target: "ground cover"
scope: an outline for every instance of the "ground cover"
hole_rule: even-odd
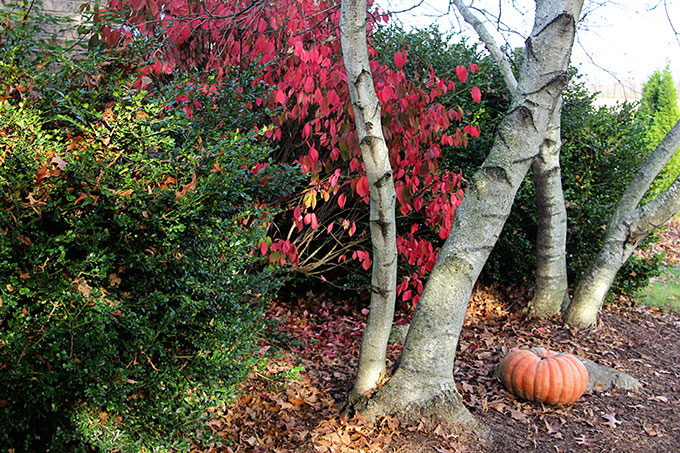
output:
[[[638,298],[638,303],[651,307],[657,307],[678,312],[680,312],[680,216],[677,216],[668,222],[665,228],[659,235],[659,240],[649,249],[647,253],[662,253],[665,270],[658,276],[651,279],[649,287],[640,294]]]
[[[358,451],[415,452],[469,452],[504,451],[566,452],[581,451],[632,452],[667,452],[680,450],[680,315],[654,307],[649,308],[624,298],[607,305],[597,326],[587,329],[568,328],[558,318],[538,320],[526,319],[517,312],[527,295],[518,290],[477,288],[473,294],[454,369],[456,379],[467,406],[494,433],[490,442],[482,442],[469,432],[449,428],[429,419],[406,425],[389,416],[370,423],[358,417],[349,418],[341,414],[342,403],[352,383],[365,313],[357,317],[365,303],[357,298],[346,298],[341,302],[335,295],[310,293],[294,300],[280,300],[270,309],[269,316],[281,320],[281,330],[295,338],[298,344],[284,349],[263,369],[252,372],[237,402],[229,408],[215,408],[209,426],[225,439],[226,446],[202,446],[194,451],[259,452],[351,452]],[[630,392],[618,389],[590,392],[569,407],[557,408],[520,401],[505,390],[493,374],[494,367],[507,351],[515,347],[527,348],[540,345],[560,351],[574,353],[633,375],[643,384],[641,389]],[[678,225],[673,223],[658,246],[669,252],[668,264],[677,263]],[[399,355],[399,346],[390,346],[390,361]]]
[[[680,312],[680,266],[669,266],[660,276],[653,278],[649,288],[644,291],[639,300],[640,303],[652,307],[657,307]]]

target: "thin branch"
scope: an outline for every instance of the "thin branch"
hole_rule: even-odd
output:
[[[508,61],[501,51],[493,38],[484,25],[461,0],[451,0],[461,14],[466,22],[470,24],[475,30],[479,37],[498,65],[505,81],[507,88],[514,97],[517,86],[517,81]]]
[[[622,80],[612,71],[600,65],[596,61],[584,46],[577,33],[576,40],[579,46],[583,51],[586,56],[589,60],[592,65],[606,73],[616,80],[617,83],[626,90],[626,88],[636,93],[636,87],[626,83]]]
[[[675,36],[676,42],[678,42],[678,45],[680,45],[680,34],[676,29],[670,16],[668,9],[668,4],[667,0],[664,0],[664,10],[670,26]]]
[[[426,0],[421,0],[411,6],[401,10],[392,10],[388,9],[384,12],[386,12],[390,14],[400,14],[412,11],[422,6],[425,1]],[[390,2],[388,2],[389,6]]]

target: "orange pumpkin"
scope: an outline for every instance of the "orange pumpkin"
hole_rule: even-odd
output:
[[[574,402],[582,395],[586,388],[588,381],[588,374],[587,370],[581,361],[573,355],[554,352],[540,347],[529,350],[513,350],[503,360],[500,366],[499,373],[501,380],[507,389],[518,397],[532,401],[561,406]]]

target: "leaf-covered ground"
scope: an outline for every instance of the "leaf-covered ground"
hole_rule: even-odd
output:
[[[606,452],[680,452],[680,316],[638,306],[622,299],[606,307],[597,327],[582,330],[565,327],[559,319],[531,320],[516,314],[524,296],[485,287],[474,292],[453,372],[468,409],[491,429],[494,438],[487,445],[463,430],[452,430],[428,419],[412,424],[402,424],[390,416],[373,423],[341,416],[340,409],[353,379],[364,318],[360,313],[365,303],[358,300],[339,301],[327,294],[319,295],[310,293],[296,300],[280,301],[271,308],[270,315],[282,321],[282,329],[299,343],[269,362],[266,368],[252,373],[237,402],[229,408],[215,409],[209,425],[231,444],[226,447],[204,447],[196,451],[259,452],[340,452],[363,451],[381,452],[518,451],[557,452],[589,451]],[[634,391],[613,390],[587,393],[575,403],[565,408],[555,408],[521,401],[507,392],[493,375],[494,367],[508,350],[517,347],[528,348],[539,345],[561,351],[574,353],[631,374],[642,382],[642,389]],[[669,230],[664,241],[677,243],[678,228]],[[399,348],[390,346],[391,360],[398,356]]]

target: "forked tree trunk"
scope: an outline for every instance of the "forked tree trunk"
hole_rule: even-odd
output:
[[[535,316],[550,316],[558,313],[565,308],[569,301],[567,290],[566,244],[567,216],[562,187],[560,164],[561,132],[561,100],[551,120],[546,136],[540,148],[540,153],[532,164],[532,170],[536,194],[538,224],[537,229],[536,258],[536,276],[534,296],[529,305],[529,313]],[[509,91],[514,97],[517,87],[517,81],[508,61],[500,50],[494,39],[483,24],[462,0],[451,0],[462,16],[475,30],[499,68]]]
[[[536,278],[534,295],[529,304],[529,313],[536,316],[551,316],[558,313],[569,304],[567,289],[568,283],[566,257],[567,216],[562,187],[560,160],[561,136],[561,98],[550,121],[539,155],[532,164],[532,171],[536,195],[538,225],[536,247]]]
[[[340,25],[343,56],[349,85],[349,92],[354,112],[355,122],[370,189],[370,226],[373,256],[371,301],[368,321],[362,338],[359,367],[350,400],[373,389],[386,369],[386,350],[393,320],[396,290],[397,262],[395,212],[396,196],[387,147],[382,133],[381,116],[381,106],[376,95],[369,63],[366,35],[366,0],[342,0]]]
[[[603,247],[580,278],[571,303],[565,315],[565,322],[573,326],[587,327],[596,323],[597,315],[603,304],[606,296],[618,271],[625,263],[641,240],[663,224],[680,210],[680,177],[662,194],[654,201],[642,207],[637,207],[653,180],[680,145],[680,122],[679,120],[646,161],[624,193],[608,226]]]
[[[407,336],[399,366],[394,375],[372,398],[357,406],[361,413],[370,418],[383,414],[395,414],[405,419],[432,416],[451,422],[473,422],[474,418],[463,405],[453,378],[453,365],[458,341],[472,288],[499,235],[512,206],[515,194],[538,151],[568,77],[568,63],[583,0],[537,0],[534,28],[526,43],[526,61],[522,68],[512,106],[499,126],[493,145],[485,162],[474,176],[456,213],[452,230],[441,251],[421,297]]]

